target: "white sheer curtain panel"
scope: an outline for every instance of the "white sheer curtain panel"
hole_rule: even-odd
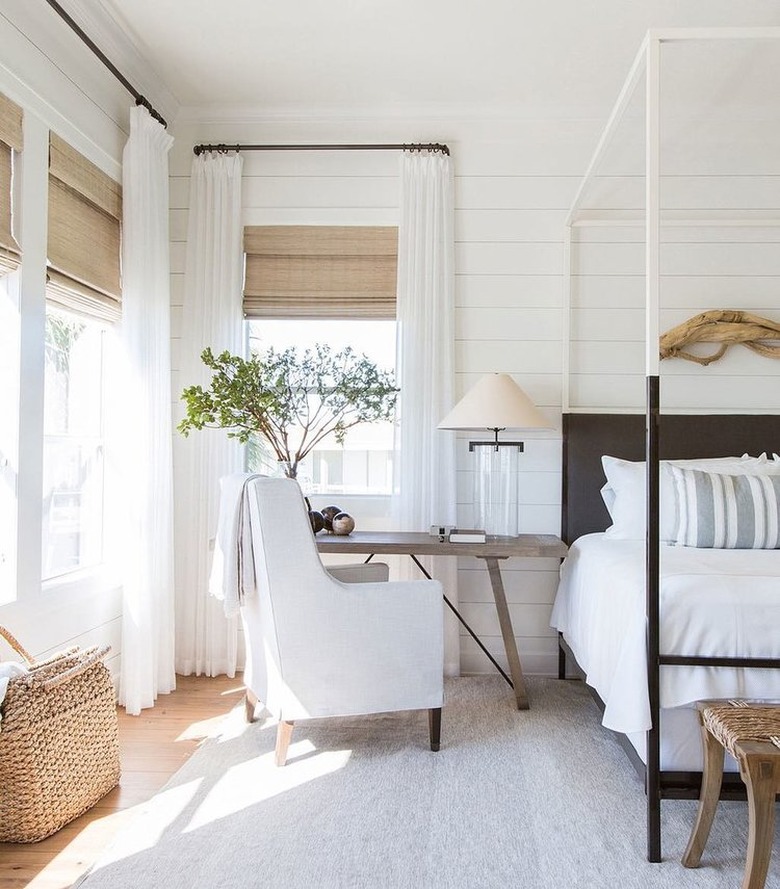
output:
[[[116,463],[123,480],[120,496],[114,498],[121,516],[117,546],[122,568],[123,602],[121,666],[119,700],[131,715],[154,705],[157,694],[170,692],[175,686],[174,659],[174,574],[172,432],[170,394],[170,317],[168,153],[174,140],[144,107],[133,107],[130,116],[130,134],[123,156],[122,319],[118,335],[122,381],[121,396],[113,398],[119,409]]]
[[[450,157],[437,153],[403,153],[400,164],[400,214],[399,218],[397,327],[398,333],[397,373],[400,389],[399,410],[397,510],[401,530],[427,531],[432,523],[456,525],[456,462],[454,433],[437,430],[437,425],[454,404],[454,282],[453,175]],[[457,606],[457,560],[452,557],[433,557],[427,567],[432,576],[441,581],[448,599]],[[460,669],[459,625],[448,609],[445,618],[445,672],[456,676]]]
[[[244,352],[242,309],[243,263],[243,234],[241,214],[242,157],[237,154],[205,154],[192,158],[181,351],[180,389],[193,385],[209,386],[211,374],[199,357],[207,346],[217,353],[227,350],[236,355]],[[192,432],[187,439],[179,437],[176,444],[176,671],[182,674],[235,675],[238,658],[238,619],[224,617],[222,603],[209,595],[209,575],[218,515],[220,477],[244,469],[244,449],[222,430],[205,430]]]

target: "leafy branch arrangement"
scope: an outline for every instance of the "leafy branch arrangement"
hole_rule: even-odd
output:
[[[284,463],[286,475],[295,479],[300,462],[324,439],[331,434],[339,444],[343,444],[347,430],[357,424],[392,419],[398,393],[391,374],[380,369],[364,355],[358,355],[349,347],[335,353],[328,345],[317,344],[313,351],[308,349],[300,356],[294,347],[279,351],[272,349],[245,359],[225,351],[216,356],[207,347],[200,356],[204,364],[213,371],[210,387],[192,386],[185,389],[181,396],[186,404],[186,416],[178,425],[178,431],[187,436],[192,429],[220,428],[229,429],[228,435],[246,444],[255,433],[263,436],[270,444],[278,460]]]

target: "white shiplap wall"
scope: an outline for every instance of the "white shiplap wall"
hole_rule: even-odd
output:
[[[486,372],[509,371],[559,427],[561,405],[563,227],[567,211],[601,128],[598,121],[301,121],[236,122],[228,119],[180,124],[172,160],[172,208],[174,332],[181,331],[183,261],[191,146],[198,142],[306,142],[445,141],[451,147],[456,175],[456,359],[458,395]],[[577,228],[574,249],[575,272],[572,323],[572,403],[576,408],[643,409],[644,261],[641,227]],[[397,220],[397,155],[378,153],[245,153],[244,214],[245,224],[395,224]],[[677,228],[664,232],[663,330],[706,308],[740,306],[780,319],[776,276],[780,270],[780,227],[757,228]],[[752,123],[743,121],[736,126],[713,123],[705,128],[716,148],[715,157],[704,155],[701,144],[679,143],[666,154],[665,205],[685,210],[711,206],[733,210],[780,207],[780,151],[770,157],[779,140],[750,140]],[[668,362],[664,366],[666,406],[741,409],[778,408],[780,365],[735,352],[705,375],[688,363]],[[531,673],[555,673],[557,644],[548,624],[557,578],[556,560],[510,560],[504,567],[507,592],[524,668]],[[526,435],[520,480],[520,523],[522,531],[559,533],[561,435],[543,432]],[[500,662],[504,655],[487,573],[476,560],[460,559],[459,594],[462,612]],[[641,159],[631,155],[593,188],[601,207],[642,207]],[[465,434],[459,442],[457,491],[460,523],[470,524],[472,511],[469,459]],[[471,640],[463,635],[461,663],[465,672],[484,672],[491,668]],[[750,151],[739,153],[739,138],[749,137]],[[173,391],[176,400],[182,383],[174,372]]]
[[[576,228],[573,249],[571,376],[571,403],[576,407],[626,410],[642,404],[644,390],[644,244],[640,227]],[[697,314],[710,309],[739,309],[780,321],[780,224],[736,226],[665,226],[662,234],[660,318],[662,333]],[[780,362],[773,362],[739,346],[732,346],[724,357],[706,368],[678,358],[660,363],[662,409],[667,411],[748,412],[776,412],[780,407]],[[780,177],[762,177],[765,186],[780,206]],[[717,344],[692,349],[699,354],[713,354]],[[730,212],[737,217],[742,210],[733,207]]]
[[[780,321],[780,129],[776,117],[745,108],[741,118],[700,119],[694,107],[688,117],[662,119],[660,206],[668,223],[661,228],[660,328],[663,333],[701,311],[734,307]],[[603,225],[574,227],[572,253],[571,405],[587,409],[635,409],[644,403],[644,229],[642,225]],[[776,411],[780,405],[780,363],[762,358],[741,347],[732,347],[722,359],[706,368],[678,358],[660,363],[662,410],[725,412]],[[601,169],[606,175],[594,182],[582,215],[589,216],[587,206],[601,208],[600,217],[641,215],[644,205],[643,128],[636,112],[622,123]],[[750,98],[737,78],[732,87],[746,101]],[[678,224],[684,220],[705,219],[707,224]]]

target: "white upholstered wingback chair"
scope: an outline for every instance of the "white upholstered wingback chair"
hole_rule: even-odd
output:
[[[300,488],[294,480],[256,477],[246,483],[257,593],[244,599],[241,608],[247,652],[245,679],[248,692],[248,716],[253,715],[255,701],[260,701],[278,721],[276,764],[284,765],[295,722],[312,718],[422,709],[429,711],[430,749],[439,749],[443,680],[443,633],[442,588],[438,581],[344,583],[328,572],[321,562]]]

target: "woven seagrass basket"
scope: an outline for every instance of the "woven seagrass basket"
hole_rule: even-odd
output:
[[[69,649],[37,664],[8,631],[0,626],[0,635],[29,664],[29,674],[10,680],[2,709],[0,728],[0,841],[26,843],[42,840],[85,812],[118,783],[120,771],[117,716],[114,689],[110,674],[101,660],[110,648]]]

